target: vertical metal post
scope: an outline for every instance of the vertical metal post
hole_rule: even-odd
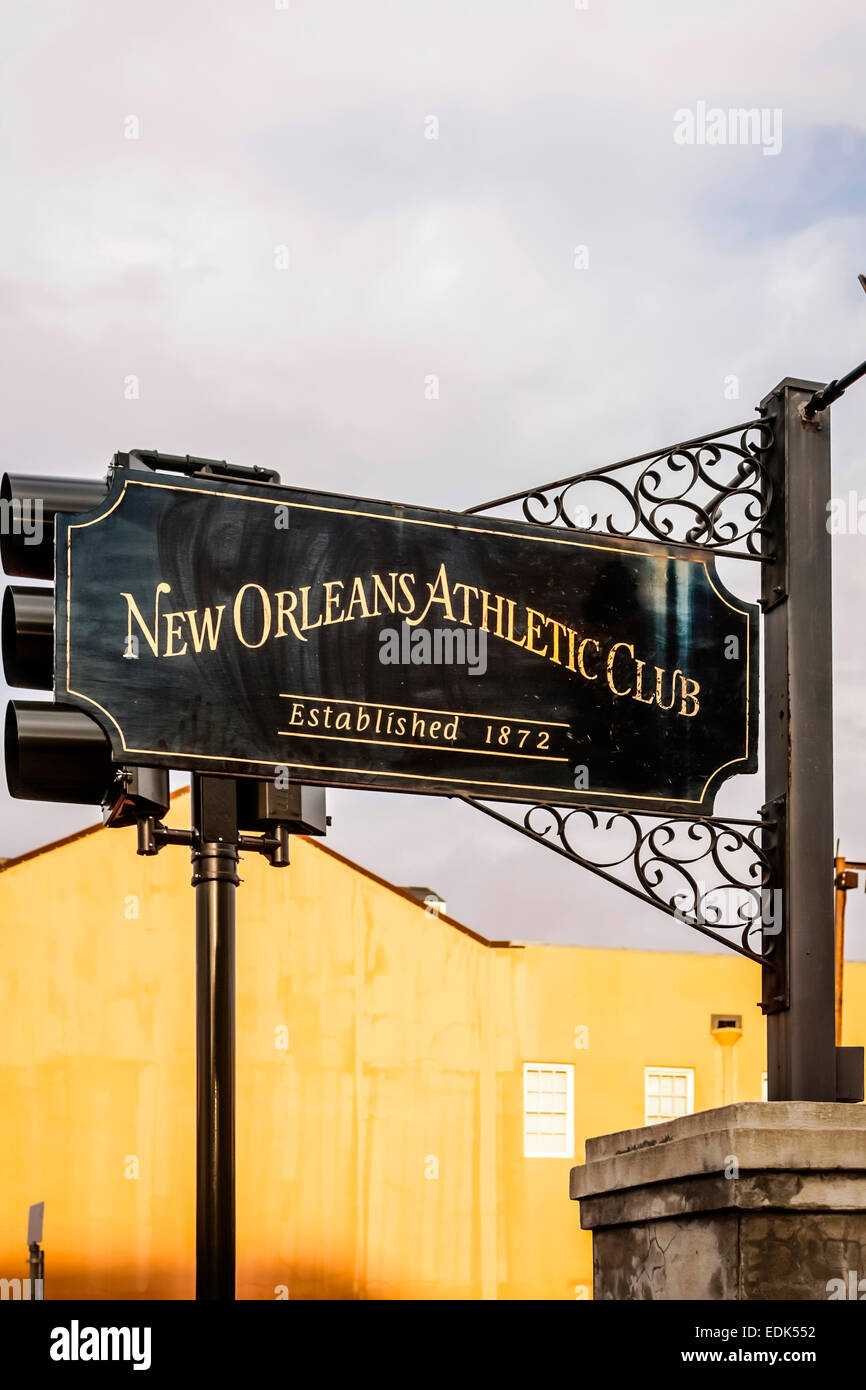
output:
[[[30,1301],[39,1301],[44,1299],[44,1253],[39,1244],[34,1242],[29,1245],[28,1264],[28,1272],[30,1283]]]
[[[846,857],[837,855],[834,862],[835,908],[835,1027],[837,1047],[842,1045],[843,1027],[844,970],[845,948],[845,921],[847,889]]]
[[[43,1236],[44,1213],[45,1205],[44,1200],[30,1205],[28,1212],[27,1235],[28,1258],[29,1296],[30,1301],[40,1301],[44,1299],[44,1252],[41,1247]]]
[[[193,881],[196,897],[196,1034],[197,1118],[196,1300],[235,1300],[235,941],[238,850],[237,787],[235,780],[195,774],[192,779]]]
[[[779,973],[766,972],[764,1006],[768,1016],[768,1099],[830,1101],[837,1099],[834,960],[831,549],[826,517],[831,488],[829,412],[805,421],[800,410],[819,384],[785,378],[762,404],[774,429],[774,444],[767,462],[774,495],[769,520],[773,562],[764,566],[762,605],[764,610],[765,692],[764,718],[767,814],[776,822],[774,887],[780,888],[784,940],[765,938],[782,957]]]

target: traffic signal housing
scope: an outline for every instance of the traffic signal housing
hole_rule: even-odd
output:
[[[82,710],[47,701],[13,700],[8,704],[3,735],[8,789],[13,798],[97,806],[111,798],[117,775],[108,740],[99,725]],[[106,496],[107,480],[84,480],[5,473],[0,484],[0,558],[6,573],[20,579],[53,580],[55,571],[55,519],[58,513],[77,513],[95,508]],[[6,585],[0,617],[0,641],[5,679],[11,687],[51,692],[54,685],[54,627],[55,595],[53,586]]]
[[[114,760],[109,740],[99,724],[83,710],[56,701],[10,700],[6,713],[4,742],[8,789],[13,798],[102,806],[105,824],[115,827],[131,825],[144,818],[162,819],[170,807],[169,777],[167,768],[121,766]],[[6,473],[0,481],[0,559],[6,574],[17,579],[55,580],[56,515],[72,515],[96,509],[108,492],[110,478],[88,480]],[[12,688],[47,692],[54,690],[55,594],[53,584],[6,585],[0,617],[0,641],[5,679]],[[327,823],[324,788],[291,784],[283,789],[268,781],[242,777],[237,780],[237,808],[240,827],[284,840],[284,852],[271,862],[288,864],[287,839],[288,834],[325,835]],[[246,480],[279,482],[279,475],[268,470],[237,468],[222,461],[136,450],[114,456],[112,468],[175,472],[205,476],[236,476]]]
[[[54,588],[7,585],[4,595],[0,620],[0,638],[5,679],[10,687],[49,690],[53,689]]]
[[[5,473],[0,481],[0,509],[3,523],[0,527],[0,558],[5,573],[13,577],[54,580],[54,565],[55,518],[58,513],[71,514],[87,511],[97,506],[107,492],[106,480],[86,480]]]

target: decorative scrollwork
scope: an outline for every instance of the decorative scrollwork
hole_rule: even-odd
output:
[[[767,821],[696,819],[685,816],[650,817],[641,813],[586,807],[563,807],[535,804],[523,810],[522,820],[505,813],[503,809],[465,797],[471,805],[606,879],[696,930],[757,963],[770,964],[773,947],[762,949],[762,933],[778,933],[779,926],[770,892],[772,873],[765,840],[773,825]]]
[[[520,500],[525,519],[540,526],[560,525],[579,531],[700,546],[711,551],[756,560],[767,559],[761,548],[773,493],[765,462],[773,441],[770,421],[760,419],[589,471],[471,509],[476,512]]]
[[[503,804],[496,806],[466,797],[469,804],[743,956],[776,970],[781,928],[770,851],[774,827],[772,821],[722,820],[675,815],[663,816],[591,806],[561,807],[538,804],[507,814]],[[533,524],[624,538],[687,545],[739,559],[770,562],[767,523],[774,495],[766,461],[774,443],[770,420],[758,419],[470,507],[470,515],[521,504],[525,519]]]

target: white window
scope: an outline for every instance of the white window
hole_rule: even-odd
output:
[[[537,1063],[524,1064],[524,1157],[560,1157],[573,1158],[574,1152],[574,1066]]]
[[[672,1068],[646,1067],[645,1072],[645,1124],[649,1125],[694,1112],[694,1070],[689,1068]]]

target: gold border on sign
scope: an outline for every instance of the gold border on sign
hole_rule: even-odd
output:
[[[71,540],[73,531],[86,529],[107,519],[120,504],[131,486],[167,491],[214,495],[222,498],[257,503],[272,507],[285,506],[303,510],[364,517],[381,521],[500,536],[587,549],[639,555],[659,559],[652,551],[620,545],[611,546],[559,536],[528,536],[523,532],[514,532],[464,524],[459,521],[439,522],[367,511],[359,508],[343,508],[303,502],[286,502],[208,487],[192,487],[126,477],[119,494],[107,510],[86,522],[68,523],[66,541],[67,564],[66,661],[66,691],[98,709],[117,728],[123,751],[132,754],[271,767],[273,760],[234,757],[158,749],[135,748],[127,744],[123,730],[115,717],[93,698],[73,689],[70,684],[71,634]],[[719,766],[707,777],[698,799],[637,795],[621,792],[592,792],[593,797],[691,806],[702,804],[708,787],[721,771],[749,758],[751,612],[733,603],[719,590],[709,572],[707,559],[670,555],[666,558],[682,558],[688,563],[700,564],[714,593],[730,609],[746,618],[746,716],[745,754]],[[405,778],[454,785],[478,785],[500,790],[557,792],[555,787],[393,772],[367,772],[355,769],[293,762],[289,765],[306,771],[339,772],[349,776]],[[400,707],[411,711],[419,707]],[[472,715],[480,718],[497,716]]]

